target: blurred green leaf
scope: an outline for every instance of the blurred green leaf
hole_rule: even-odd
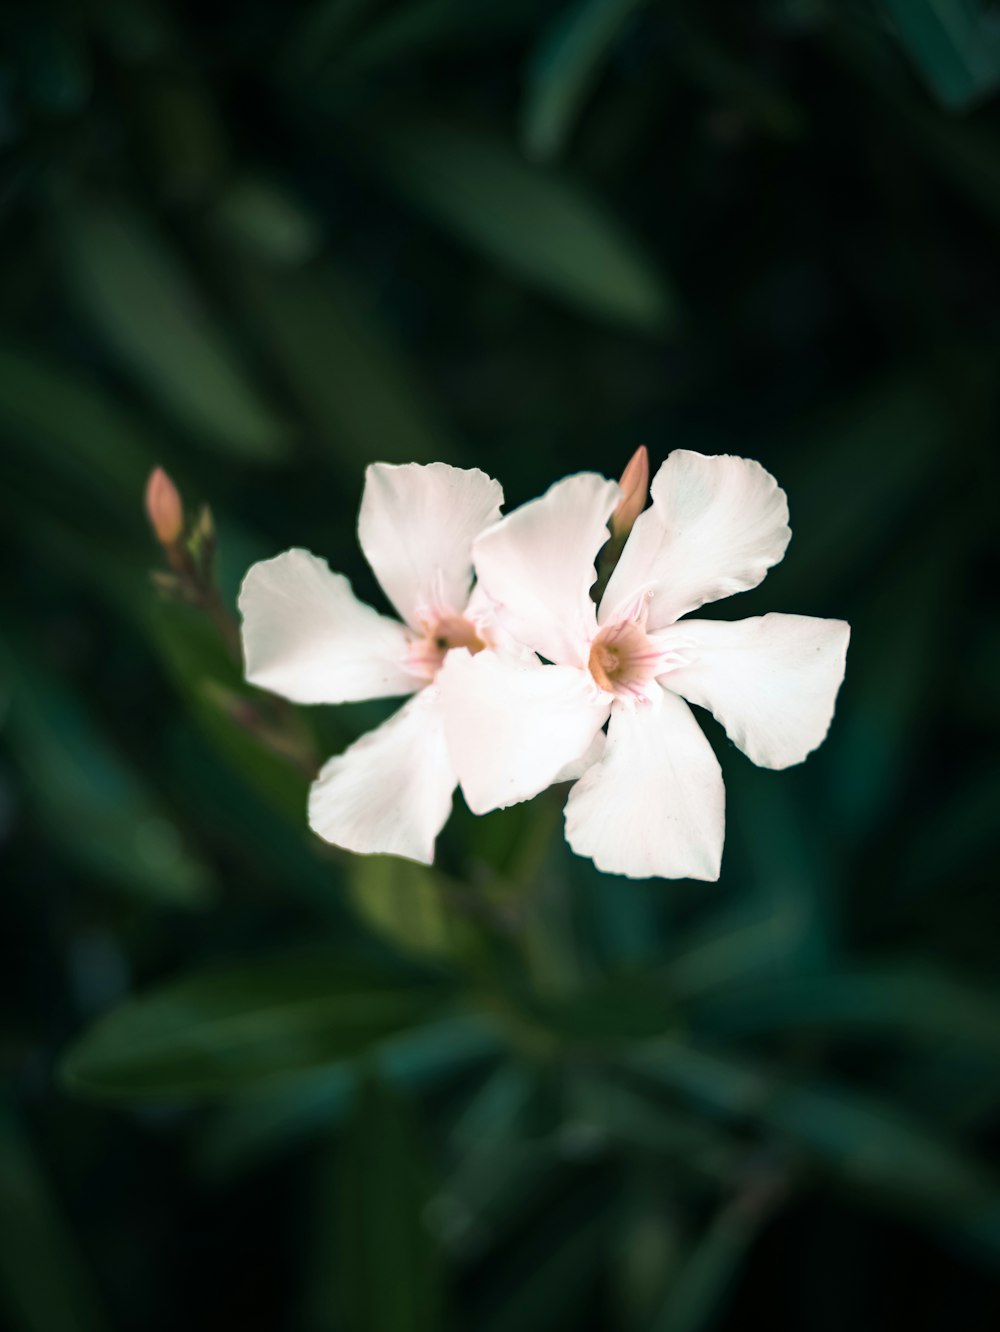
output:
[[[56,23],[38,7],[39,11],[23,22],[12,40],[9,31],[5,33],[5,47],[16,55],[28,97],[39,110],[48,116],[59,117],[79,115],[85,108],[92,94],[94,78],[90,55],[81,26],[76,23]]]
[[[906,139],[939,173],[947,178],[995,220],[1000,214],[1000,165],[994,136],[989,127],[967,122],[960,124],[914,98],[900,81],[898,69],[887,62],[884,49],[871,30],[857,24],[846,24],[832,32],[831,48],[845,61],[852,73],[860,74],[873,90],[877,114],[889,113],[894,122],[894,134],[902,131]]]
[[[104,1332],[110,1326],[100,1305],[94,1284],[67,1224],[11,1109],[0,1103],[0,1304],[6,1308],[10,1328],[19,1332]]]
[[[375,19],[351,37],[336,68],[337,79],[367,80],[405,62],[412,63],[418,53],[432,54],[495,45],[512,35],[533,30],[537,18],[537,0],[479,0],[473,7],[461,0],[403,0],[383,7]]]
[[[9,646],[0,660],[0,672],[12,701],[7,728],[14,753],[24,772],[32,805],[54,843],[85,867],[132,894],[162,904],[189,907],[203,904],[210,895],[211,877],[206,867],[184,848],[178,828],[147,789],[141,776],[126,764],[77,696],[54,680],[34,662],[16,660]]]
[[[328,264],[307,273],[280,272],[248,263],[232,267],[232,294],[287,381],[304,415],[310,419],[344,475],[359,474],[368,462],[377,459],[390,462],[458,460],[457,449],[434,416],[400,353],[394,347],[360,290]]]
[[[356,1075],[352,1065],[341,1064],[288,1078],[275,1088],[257,1089],[236,1097],[216,1112],[201,1141],[198,1158],[203,1168],[213,1175],[227,1176],[236,1170],[252,1167],[282,1150],[298,1144],[305,1137],[325,1131],[339,1123],[350,1104]],[[503,1052],[503,1043],[494,1028],[479,1016],[463,1016],[436,1021],[389,1037],[367,1056],[385,1080],[414,1094],[433,1090],[495,1058]]]
[[[599,1044],[643,1039],[674,1029],[680,1019],[667,973],[661,971],[610,976],[558,1003],[549,1003],[540,1007],[539,1014],[546,1027],[564,1039]]]
[[[523,279],[587,312],[646,332],[668,330],[675,317],[674,301],[664,282],[631,236],[581,189],[545,171],[528,165],[504,142],[469,129],[409,118],[383,123],[371,142],[377,161],[404,198],[462,240]]]
[[[836,817],[839,840],[857,842],[870,835],[896,808],[912,772],[916,716],[926,704],[947,661],[952,590],[969,553],[968,527],[959,527],[950,517],[931,531],[922,530],[900,555],[895,572],[886,570],[879,586],[866,599],[852,628],[853,644],[844,688],[826,745],[832,807]],[[902,661],[908,665],[905,671],[897,669]]]
[[[86,496],[107,502],[109,495],[124,509],[133,508],[137,518],[146,477],[159,460],[157,439],[112,397],[68,368],[8,346],[0,346],[0,430],[7,448],[16,447],[28,460],[45,464],[51,482],[70,483]]]
[[[188,69],[157,72],[143,81],[140,92],[147,125],[147,149],[162,192],[173,202],[202,203],[212,196],[227,172],[229,155],[225,132],[208,92]]]
[[[262,177],[247,175],[231,183],[218,198],[212,212],[212,221],[225,241],[233,240],[255,256],[281,266],[297,266],[316,256],[322,244],[323,230],[319,219],[273,182]]]
[[[157,599],[151,588],[147,599],[133,609],[165,671],[213,747],[236,773],[273,807],[298,826],[306,828],[307,773],[285,754],[273,751],[257,734],[274,723],[269,696],[244,685],[241,667],[226,650],[213,623],[202,613],[175,602]],[[303,712],[279,703],[282,730],[297,741],[302,755],[308,754],[313,742],[310,724]]]
[[[692,1019],[707,1030],[739,1036],[788,1032],[817,1031],[857,1040],[876,1036],[900,1044],[918,1043],[982,1051],[1000,1059],[1000,994],[993,994],[932,967],[909,966],[775,980],[751,985],[735,986],[694,1005]]]
[[[953,1142],[894,1106],[848,1087],[796,1081],[783,1073],[771,1073],[742,1060],[686,1042],[672,1040],[627,1057],[627,1065],[677,1094],[728,1118],[753,1120],[805,1154],[806,1158],[844,1183],[901,1206],[914,1207],[929,1215],[958,1217],[985,1204],[992,1195],[992,1185],[981,1164],[961,1151]]]
[[[504,1252],[501,1271],[493,1274],[492,1285],[476,1292],[484,1313],[474,1324],[484,1332],[549,1332],[553,1329],[578,1326],[596,1295],[597,1286],[606,1258],[611,1222],[598,1182],[585,1180],[567,1197],[559,1198],[529,1225],[521,1221]]]
[[[571,134],[582,107],[599,79],[602,67],[609,58],[613,44],[627,21],[644,0],[579,0],[559,12],[542,35],[529,63],[526,94],[522,114],[522,132],[527,154],[539,160],[551,160],[560,154]]]
[[[450,1126],[448,1137],[449,1164],[442,1173],[432,1205],[435,1219],[449,1245],[468,1255],[487,1246],[520,1209],[527,1205],[553,1161],[552,1146],[531,1133],[530,1110],[538,1086],[535,1070],[509,1057],[475,1088]]]
[[[662,1307],[650,1323],[649,1332],[703,1332],[716,1324],[731,1293],[735,1279],[761,1227],[771,1214],[771,1196],[764,1185],[757,1196],[750,1192],[722,1208],[682,1262],[678,1264]]]
[[[841,931],[841,903],[837,892],[838,848],[831,838],[824,838],[813,809],[795,785],[775,779],[772,773],[736,762],[726,773],[727,786],[732,789],[735,830],[753,880],[755,907],[770,920],[772,950],[769,958],[750,954],[744,959],[731,956],[736,969],[745,960],[751,969],[769,969],[772,973],[810,970],[823,965],[839,950]],[[768,942],[761,938],[756,940],[765,951]]]
[[[352,901],[366,923],[403,953],[447,959],[463,949],[468,931],[460,914],[459,897],[466,891],[463,885],[449,880],[436,869],[392,856],[360,856],[352,858],[347,877],[348,890]]]
[[[902,43],[942,103],[952,109],[962,109],[977,99],[994,92],[1000,83],[1000,21],[983,0],[883,0]]]
[[[709,1117],[700,1112],[654,1104],[617,1078],[602,1071],[581,1073],[569,1080],[570,1135],[617,1147],[643,1161],[669,1161],[671,1170],[686,1181],[693,1175],[699,1182],[729,1185],[737,1175],[746,1152],[744,1146]]]
[[[895,378],[872,386],[867,392],[818,415],[819,429],[799,430],[783,480],[789,496],[795,533],[792,551],[776,579],[783,587],[808,591],[813,603],[831,587],[840,587],[851,574],[872,568],[881,550],[889,546],[898,527],[930,487],[940,484],[939,467],[955,444],[956,422],[935,390],[932,375],[916,378]]]
[[[672,1282],[678,1265],[684,1258],[682,1210],[675,1196],[664,1188],[658,1173],[654,1174],[634,1159],[625,1166],[621,1202],[612,1243],[612,1277],[614,1284],[613,1307],[620,1309],[620,1325],[631,1332],[648,1332],[653,1314],[661,1306],[664,1292]]]
[[[225,1093],[366,1053],[392,1035],[437,1018],[453,998],[452,991],[441,982],[414,977],[333,953],[313,952],[272,956],[263,961],[190,976],[132,1000],[101,1020],[78,1040],[63,1060],[63,1076],[70,1089],[88,1096],[109,1099],[157,1099]]]
[[[685,24],[672,43],[679,70],[710,95],[713,102],[720,102],[739,119],[778,140],[793,141],[803,136],[805,117],[797,101],[792,99],[760,63],[735,57],[707,33]]]
[[[901,883],[908,888],[924,889],[935,883],[951,884],[957,874],[966,876],[978,865],[984,867],[986,879],[995,875],[998,840],[997,811],[1000,806],[1000,770],[970,773],[969,780],[943,801],[933,821],[915,828],[913,838],[901,855]]]
[[[343,1326],[354,1332],[438,1332],[442,1324],[444,1299],[442,1262],[425,1218],[430,1184],[405,1103],[382,1080],[370,1075],[362,1079],[351,1118],[341,1142],[339,1154],[339,1221],[332,1253],[336,1303],[343,1315]]]
[[[294,80],[314,74],[334,55],[351,29],[357,26],[367,11],[377,6],[377,0],[314,0],[297,19],[282,53],[282,64],[288,76]]]
[[[83,309],[118,361],[182,424],[194,430],[207,442],[248,460],[274,460],[285,452],[287,430],[262,399],[233,350],[190,272],[148,220],[128,204],[79,196],[61,207],[58,226],[66,279],[78,297]]]

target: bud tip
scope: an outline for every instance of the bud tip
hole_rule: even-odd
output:
[[[620,482],[622,497],[611,519],[611,527],[614,534],[620,538],[626,537],[645,506],[648,498],[649,482],[649,459],[646,445],[640,445],[630,459],[622,474]]]
[[[146,487],[145,502],[148,517],[157,539],[166,548],[176,544],[183,534],[184,524],[183,506],[180,495],[174,483],[161,467],[156,467],[150,474]]]

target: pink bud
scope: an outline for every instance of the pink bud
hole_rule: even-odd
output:
[[[169,548],[177,543],[183,535],[184,525],[183,505],[177,488],[163,469],[157,466],[151,473],[147,483],[145,501],[148,517],[157,538],[162,545]]]
[[[611,529],[615,537],[623,539],[629,534],[635,522],[647,503],[649,483],[649,461],[646,446],[642,445],[638,447],[623,471],[620,482],[622,498],[611,518]]]

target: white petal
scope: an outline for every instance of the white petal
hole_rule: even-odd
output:
[[[686,450],[674,450],[663,464],[651,484],[652,507],[638,517],[601,603],[600,622],[608,623],[641,592],[650,594],[648,628],[659,629],[702,605],[757,586],[771,567],[782,559],[790,537],[786,496],[768,472],[756,461],[729,456],[706,456]]]
[[[599,550],[609,537],[607,523],[620,497],[619,487],[595,474],[582,472],[554,484],[545,495],[520,507],[475,541],[474,554],[477,576],[511,633],[550,661],[576,665],[586,664],[586,645],[596,630],[595,609],[588,592],[596,577],[594,565]]]
[[[254,565],[247,573],[239,593],[246,678],[251,683],[299,703],[337,703],[413,693],[419,682],[402,666],[409,644],[404,626],[357,601],[346,578],[330,571],[325,561],[302,549],[294,549]]]
[[[379,463],[368,466],[359,519],[359,541],[367,559],[389,599],[409,625],[418,630],[427,611],[459,613],[466,607],[472,580],[471,545],[480,532],[497,521],[504,496],[500,485],[478,469],[465,470],[441,463],[393,465]]]
[[[660,678],[664,687],[711,711],[736,745],[758,765],[778,770],[800,762],[823,741],[832,718],[836,696],[844,675],[850,629],[847,622],[794,615],[772,614],[733,622],[685,620],[662,634],[664,641],[673,642],[690,662]]]
[[[537,656],[531,649],[515,638],[497,611],[495,604],[486,592],[481,583],[477,582],[474,586],[464,615],[476,626],[483,641],[487,643],[490,650],[503,658],[537,666]]]
[[[575,853],[592,858],[599,870],[635,878],[659,877],[716,880],[719,875],[724,835],[725,795],[720,768],[713,752],[687,705],[679,698],[664,692],[656,702],[628,708],[617,703],[612,712],[604,758],[587,772],[571,790],[565,812],[566,838]]]
[[[426,864],[433,862],[435,839],[449,817],[456,780],[445,746],[438,692],[432,685],[410,700],[384,724],[362,737],[342,754],[328,761],[311,787],[309,799],[309,822],[314,831],[331,843],[354,852],[394,854]]]
[[[574,782],[584,775],[591,767],[602,760],[606,748],[607,736],[603,730],[599,730],[584,753],[564,765],[555,776],[552,784],[557,784],[565,782]]]
[[[483,813],[529,799],[559,779],[564,768],[585,753],[609,715],[611,697],[599,693],[585,672],[569,667],[519,664],[484,651],[473,657],[466,650],[452,650],[437,678],[443,700],[447,745],[467,803],[474,813]]]

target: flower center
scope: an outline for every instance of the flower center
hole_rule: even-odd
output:
[[[593,679],[601,689],[618,697],[638,699],[650,697],[650,689],[657,676],[667,667],[669,655],[653,642],[640,621],[630,618],[601,630],[591,643],[588,666]]]
[[[466,648],[473,656],[490,645],[482,635],[483,631],[471,621],[463,616],[455,614],[441,614],[423,621],[423,636],[413,640],[408,657],[408,667],[416,674],[431,681],[435,677],[449,651],[454,648]]]

